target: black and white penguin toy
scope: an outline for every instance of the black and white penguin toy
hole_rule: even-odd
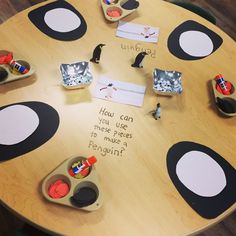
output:
[[[100,44],[96,46],[93,52],[93,56],[90,60],[90,61],[98,64],[100,60],[101,50],[102,52],[102,47],[106,45],[104,44]]]
[[[142,52],[138,54],[135,59],[135,62],[131,65],[132,67],[143,68],[143,61],[145,56],[149,54],[145,52]]]

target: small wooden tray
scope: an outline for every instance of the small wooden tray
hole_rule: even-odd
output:
[[[111,0],[111,1],[110,5],[106,0],[101,0],[101,3],[105,18],[110,21],[114,22],[119,20],[135,11],[139,6],[139,2],[134,0]],[[119,14],[116,16],[109,16],[109,11],[115,11]]]
[[[68,172],[68,171],[71,167],[73,163],[83,160],[87,159],[83,157],[74,157],[66,160],[61,164],[44,179],[42,185],[42,192],[44,197],[49,201],[55,203],[72,207],[77,209],[81,209],[87,211],[92,211],[96,210],[101,207],[102,203],[101,204],[102,198],[101,193],[96,172],[94,165],[90,167],[89,174],[83,178],[82,179],[78,179],[71,176]],[[83,207],[79,207],[73,204],[70,199],[80,188],[85,188],[83,187],[88,187],[94,189],[97,194],[97,198],[93,204]],[[48,195],[48,190],[51,184],[57,180],[60,179],[67,183],[69,185],[70,189],[67,195],[62,198],[53,199],[55,198],[53,198]]]
[[[231,86],[232,84],[231,94],[229,95],[225,95],[220,93],[216,88],[217,83],[216,82],[214,78],[212,81],[212,85],[214,93],[215,100],[217,107],[221,113],[225,115],[226,116],[233,117],[231,116],[236,116],[236,93],[235,88],[236,90],[236,85],[232,82],[230,80]],[[220,106],[219,107],[219,102],[217,98],[221,99],[221,101],[224,101],[230,105],[234,111],[235,112],[229,113],[228,113],[222,110]]]
[[[3,64],[0,65],[0,71],[5,71],[7,73],[7,77],[4,80],[0,81],[0,85],[1,84],[7,83],[12,81],[21,79],[26,78],[32,75],[36,71],[35,66],[31,64],[26,61],[16,57],[16,59],[14,56],[14,60],[15,60],[28,69],[30,70],[25,74],[21,74],[20,72],[14,71],[13,70],[9,65]]]

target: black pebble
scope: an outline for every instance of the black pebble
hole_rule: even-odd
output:
[[[229,99],[222,99],[218,97],[217,98],[217,105],[220,109],[226,113],[235,113],[236,111],[236,101],[233,101]]]
[[[97,192],[93,189],[89,187],[82,187],[84,188],[80,188],[70,199],[71,203],[76,206],[79,207],[84,207],[90,205],[96,201],[97,197]]]
[[[139,7],[139,2],[135,0],[130,0],[126,1],[123,5],[122,3],[121,7],[127,10],[131,10],[135,9]]]
[[[5,70],[1,70],[0,68],[0,82],[4,81],[7,77],[8,75],[7,71]]]

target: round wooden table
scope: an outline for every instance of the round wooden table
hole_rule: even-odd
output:
[[[67,235],[186,235],[199,232],[218,222],[235,210],[235,204],[215,219],[206,219],[197,214],[184,200],[174,186],[168,174],[166,163],[167,152],[173,144],[183,141],[190,141],[206,145],[218,153],[234,167],[236,167],[235,151],[236,129],[236,118],[226,118],[219,114],[213,99],[211,81],[220,72],[232,82],[236,82],[235,74],[236,48],[235,42],[218,28],[202,18],[177,6],[161,1],[148,1],[140,0],[140,6],[137,11],[128,16],[124,20],[135,23],[160,27],[159,43],[148,43],[115,37],[117,23],[110,23],[105,20],[99,1],[71,0],[69,2],[82,14],[87,23],[87,32],[81,39],[72,41],[59,41],[45,35],[32,24],[27,16],[30,11],[48,3],[49,1],[34,6],[16,15],[0,26],[0,41],[1,49],[12,51],[37,67],[36,73],[28,78],[0,85],[0,106],[28,101],[39,101],[48,104],[56,109],[60,117],[60,125],[54,136],[47,142],[30,152],[0,164],[0,198],[3,204],[27,221],[47,231]],[[48,202],[42,195],[41,186],[43,179],[67,158],[78,156],[87,156],[95,155],[98,161],[95,166],[101,188],[103,204],[98,210],[89,212]],[[211,29],[223,39],[221,47],[209,56],[200,60],[181,60],[171,54],[167,47],[168,36],[179,25],[186,20],[194,20]],[[102,74],[111,79],[147,86],[142,108],[94,98],[92,92]],[[93,50],[100,43],[106,44],[102,51],[100,64],[89,63],[89,67],[94,78],[93,83],[85,89],[67,90],[61,84],[60,64],[87,61],[91,58]],[[170,97],[156,95],[152,89],[152,75],[154,68],[182,71],[183,91],[181,95]],[[151,52],[149,56],[145,57],[144,68],[137,69],[130,67],[137,53],[137,48]],[[104,140],[105,132],[95,130],[95,125],[110,128],[112,132],[117,132],[118,144]],[[150,112],[155,109],[157,102],[162,105],[161,119],[155,121]],[[116,148],[119,152],[115,153]]]

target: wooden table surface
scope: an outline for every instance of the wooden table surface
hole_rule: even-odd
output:
[[[1,49],[13,51],[37,67],[36,73],[29,78],[5,84],[0,86],[0,106],[25,101],[39,101],[47,103],[55,108],[60,116],[60,124],[57,132],[48,142],[36,149],[19,157],[0,163],[0,200],[8,207],[28,221],[51,232],[67,235],[184,235],[198,232],[218,222],[235,209],[235,204],[219,217],[209,220],[202,218],[188,205],[178,192],[169,177],[166,165],[166,155],[172,145],[181,141],[191,141],[208,146],[225,158],[232,166],[236,167],[235,151],[236,129],[236,118],[226,119],[219,114],[214,104],[210,82],[216,74],[221,73],[231,81],[236,82],[235,72],[236,50],[235,42],[218,28],[200,17],[174,5],[161,1],[148,1],[140,0],[140,9],[124,19],[128,21],[160,27],[160,36],[157,44],[151,44],[115,37],[117,23],[109,23],[105,21],[99,1],[71,0],[69,2],[84,16],[88,27],[86,34],[79,40],[65,42],[52,39],[40,32],[29,20],[27,16],[29,11],[47,3],[37,5],[18,14],[0,26],[0,41]],[[41,188],[42,180],[65,159],[75,156],[89,156],[95,155],[99,161],[95,164],[103,197],[103,204],[101,208],[91,213],[51,203],[42,197]],[[185,61],[172,56],[167,47],[167,40],[169,35],[176,26],[189,19],[194,20],[208,27],[221,36],[224,41],[221,47],[211,55],[203,59],[194,61]],[[102,74],[112,79],[135,83],[147,87],[143,106],[139,108],[97,99],[91,95],[97,81]],[[99,65],[90,63],[90,68],[95,80],[90,87],[79,90],[67,90],[62,87],[59,67],[61,63],[71,63],[90,59],[94,48],[98,43],[105,43]],[[166,97],[156,95],[152,90],[152,73],[154,68],[181,71],[184,91],[180,96]],[[120,140],[127,143],[127,147],[123,149],[122,155],[107,154],[97,151],[88,143],[92,142],[104,148],[112,149],[116,145],[104,141],[104,134],[98,133],[97,137],[91,137],[95,125],[99,124],[100,118],[108,120],[111,130],[123,131],[115,126],[117,122],[127,125],[126,131],[130,138],[121,137]],[[137,54],[135,46],[151,51],[152,54],[145,58],[143,69],[134,69],[130,65]],[[162,118],[156,121],[150,113],[156,106],[157,101],[161,103],[162,111]],[[102,109],[114,113],[114,117],[106,117],[98,113]],[[122,120],[124,116],[130,119]]]

